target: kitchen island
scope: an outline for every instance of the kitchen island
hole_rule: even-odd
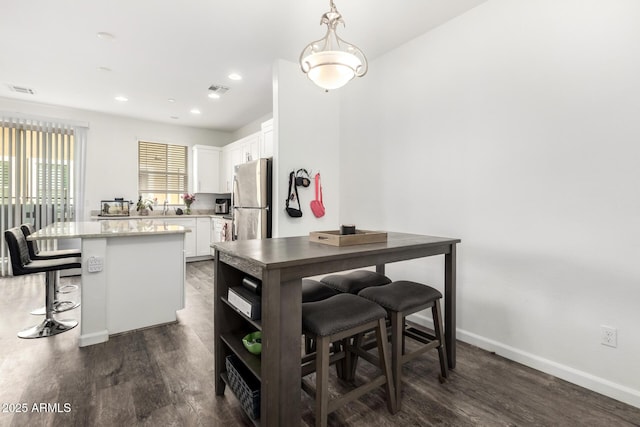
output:
[[[230,382],[225,363],[226,356],[234,355],[260,384],[260,426],[288,426],[300,424],[301,371],[301,278],[376,265],[377,272],[384,273],[385,264],[395,262],[444,254],[444,303],[445,337],[449,367],[454,369],[456,360],[456,307],[456,246],[459,239],[400,233],[388,233],[387,242],[337,247],[309,241],[309,236],[255,240],[241,240],[211,244],[215,251],[214,289],[215,389],[217,395],[223,395],[226,384]],[[252,320],[227,301],[228,287],[239,286],[247,275],[262,281],[261,300],[261,320]],[[255,330],[262,330],[262,353],[260,357],[252,355],[244,349],[241,340],[244,335]]]
[[[29,240],[66,239],[80,238],[82,256],[81,313],[79,347],[87,346],[107,341],[109,335],[176,321],[176,311],[184,307],[185,258],[184,253],[184,234],[189,231],[180,226],[168,224],[161,220],[113,220],[97,222],[62,222],[49,225],[29,236]]]

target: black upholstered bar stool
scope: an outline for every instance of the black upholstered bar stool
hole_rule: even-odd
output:
[[[386,309],[391,320],[392,358],[392,366],[397,405],[399,410],[401,406],[401,393],[402,365],[429,350],[438,348],[440,367],[440,381],[443,382],[448,375],[448,370],[440,304],[442,294],[437,290],[429,286],[410,281],[397,281],[390,284],[376,287],[372,287],[362,290],[358,295],[378,304]],[[431,337],[426,334],[411,330],[405,327],[405,320],[406,316],[431,307],[435,337]],[[423,344],[419,349],[406,354],[404,342],[405,337],[409,337]]]
[[[320,301],[335,295],[339,294],[339,292],[328,286],[318,281],[311,279],[302,279],[302,302],[304,303]],[[305,336],[305,354],[309,354],[315,350],[315,346],[313,340],[309,337]]]
[[[38,243],[34,240],[27,240],[27,245],[29,252],[29,256],[32,261],[39,260],[44,260],[70,258],[81,258],[81,252],[77,249],[42,251],[39,248]],[[63,286],[59,286],[59,281],[56,277],[56,284],[54,302],[54,312],[59,313],[77,308],[81,304],[73,301],[60,301],[57,297],[57,293],[68,293],[77,290],[79,286],[70,284]],[[35,229],[32,224],[26,223],[20,226],[25,238],[34,233]],[[43,315],[46,311],[46,307],[41,307],[32,311],[31,314],[38,315]]]
[[[27,240],[27,244],[31,260],[46,259],[54,259],[74,257],[81,257],[81,251],[76,249],[57,250],[47,251],[41,251],[36,240]],[[27,237],[36,231],[33,225],[28,223],[24,223],[20,227],[25,237]]]
[[[315,397],[315,408],[316,426],[326,426],[329,413],[371,391],[385,384],[388,410],[392,413],[396,412],[395,394],[394,392],[385,322],[386,312],[379,305],[358,296],[349,294],[341,294],[319,301],[302,304],[302,328],[304,334],[316,340],[318,349],[315,354],[303,358],[302,377],[316,371],[316,385],[315,389],[307,380],[302,379],[302,387],[306,392]],[[330,364],[343,360],[349,357],[351,351],[365,353],[364,351],[346,344],[347,338],[374,329],[376,333],[377,345],[379,356],[377,360],[382,374],[371,381],[356,388],[336,399],[330,399],[328,387],[329,369]],[[330,343],[343,340],[345,344],[339,352],[330,353]]]
[[[330,297],[338,294],[339,292],[321,282],[311,279],[302,279],[302,303],[321,301]]]
[[[78,322],[74,320],[58,320],[53,318],[54,310],[55,284],[58,271],[65,269],[80,268],[82,259],[76,257],[68,258],[32,261],[29,257],[27,242],[22,230],[16,227],[5,231],[5,240],[9,249],[13,276],[41,273],[45,272],[45,319],[39,324],[18,333],[19,338],[39,338],[51,336],[67,331],[77,326]]]
[[[380,273],[366,270],[357,270],[346,273],[329,275],[322,278],[321,282],[339,292],[346,293],[357,294],[363,289],[373,286],[379,286],[388,284],[392,282],[388,277]]]

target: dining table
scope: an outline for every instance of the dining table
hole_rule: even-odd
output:
[[[303,278],[374,266],[377,272],[384,273],[386,264],[442,255],[444,266],[444,329],[448,367],[452,370],[456,365],[456,248],[461,239],[397,232],[386,232],[388,238],[383,242],[338,246],[311,241],[309,236],[303,236],[220,242],[211,244],[214,254],[214,311],[215,395],[223,395],[230,381],[226,365],[227,357],[232,356],[238,359],[244,368],[259,383],[260,403],[259,426],[287,426],[300,425],[301,409],[301,328],[302,297],[301,290]],[[240,286],[245,278],[260,282],[261,319],[250,319],[228,300],[229,288]],[[262,351],[259,357],[250,353],[242,346],[242,336],[257,330],[262,332]]]

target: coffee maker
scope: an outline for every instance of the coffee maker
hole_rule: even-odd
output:
[[[229,214],[230,204],[231,200],[228,198],[217,198],[219,199],[215,199],[215,206],[214,210],[215,214]]]

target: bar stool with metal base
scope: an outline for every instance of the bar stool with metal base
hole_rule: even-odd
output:
[[[315,398],[315,410],[316,426],[326,426],[329,413],[371,391],[385,384],[388,410],[392,413],[396,412],[395,394],[393,388],[393,379],[389,360],[385,321],[386,312],[382,307],[361,297],[349,294],[341,294],[319,301],[302,304],[302,328],[305,335],[313,338],[317,343],[317,352],[313,355],[303,358],[302,377],[316,371],[316,388],[303,379],[302,389]],[[345,344],[343,350],[330,354],[330,343],[345,340],[355,335],[374,329],[376,333],[379,366],[383,374],[336,399],[330,399],[328,387],[329,365],[348,358],[351,351],[361,351]],[[315,364],[311,361],[315,355]]]
[[[324,284],[340,292],[345,293],[358,294],[362,289],[373,286],[379,286],[388,284],[392,282],[388,277],[380,273],[366,270],[357,270],[341,274],[334,274],[323,277],[320,281]]]
[[[17,276],[45,272],[45,319],[39,324],[18,333],[19,338],[39,338],[51,336],[67,331],[77,326],[78,322],[74,320],[58,320],[53,317],[53,307],[55,291],[56,274],[59,270],[77,268],[81,268],[81,259],[76,257],[70,258],[32,261],[29,257],[28,247],[23,232],[18,228],[13,228],[5,231],[5,238],[9,251],[13,275]]]
[[[392,366],[397,404],[399,410],[401,406],[401,389],[402,365],[429,350],[434,348],[438,348],[440,367],[440,381],[444,382],[448,375],[448,370],[440,305],[441,293],[432,287],[415,282],[407,281],[397,281],[387,285],[364,289],[358,295],[378,304],[386,309],[391,320],[392,358]],[[405,328],[405,320],[406,316],[431,307],[434,326],[434,337]],[[405,352],[404,337],[408,337],[423,344],[420,348],[409,353]]]
[[[29,256],[31,260],[42,260],[81,257],[81,252],[76,249],[60,250],[44,251],[40,251],[37,242],[32,240],[27,240],[27,244],[29,252]],[[59,313],[77,308],[80,304],[73,301],[60,301],[57,297],[57,293],[68,293],[77,290],[79,286],[70,284],[58,287],[59,281],[56,277],[56,294],[54,298],[54,312]],[[25,238],[34,233],[35,229],[32,224],[26,223],[20,226]],[[32,311],[31,314],[38,315],[44,315],[47,307],[41,307]]]

